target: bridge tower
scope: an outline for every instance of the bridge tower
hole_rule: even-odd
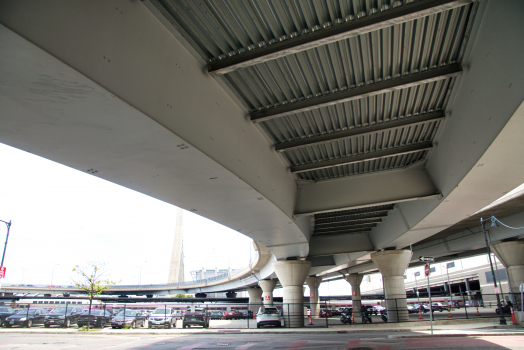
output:
[[[183,244],[183,210],[178,207],[177,214],[176,227],[171,259],[169,272],[168,279],[168,283],[184,282],[184,267]]]

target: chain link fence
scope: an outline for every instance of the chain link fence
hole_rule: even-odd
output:
[[[340,327],[388,322],[389,323],[429,321],[431,314],[434,321],[457,319],[476,319],[500,317],[500,311],[497,305],[496,295],[484,294],[481,298],[464,295],[438,299],[430,305],[426,299],[383,299],[358,301],[344,300],[323,300],[316,304],[312,304],[306,299],[303,303],[280,303],[276,302],[272,305],[231,302],[210,302],[202,299],[191,302],[148,302],[139,303],[122,301],[108,302],[94,301],[91,308],[91,322],[94,326],[120,328],[193,328],[197,327],[216,329],[252,329],[266,327]],[[2,327],[78,327],[78,324],[84,324],[89,314],[89,301],[85,299],[81,300],[61,300],[57,298],[25,302],[0,301],[0,320]],[[517,313],[522,311],[520,294],[505,293],[502,297],[502,314],[510,325],[512,322],[511,312]]]

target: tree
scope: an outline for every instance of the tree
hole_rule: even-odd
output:
[[[188,294],[176,294],[171,297],[173,298],[194,298],[194,295]]]
[[[117,282],[108,279],[104,279],[105,272],[104,269],[104,265],[96,262],[89,262],[84,266],[76,265],[72,271],[77,273],[77,278],[72,280],[79,290],[80,289],[86,292],[89,297],[89,312],[87,330],[90,328],[90,321],[92,301],[94,296],[99,295],[105,290],[106,290],[112,285],[116,284]]]

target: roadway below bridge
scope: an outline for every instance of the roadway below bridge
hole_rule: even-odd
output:
[[[487,329],[493,324],[487,323],[478,328],[463,327],[453,330],[444,328],[436,330],[437,338],[429,337],[427,329],[415,329],[398,332],[390,329],[386,329],[370,332],[359,330],[354,332],[342,333],[338,331],[312,330],[300,332],[296,331],[288,332],[284,330],[271,332],[252,330],[248,333],[224,334],[208,331],[205,335],[194,332],[176,334],[174,329],[171,333],[145,334],[139,330],[99,333],[88,336],[81,334],[61,334],[57,331],[53,334],[39,334],[33,330],[19,334],[2,332],[0,348],[28,348],[36,350],[54,348],[58,349],[75,348],[120,350],[125,349],[153,349],[157,350],[170,349],[184,350],[201,349],[254,350],[281,349],[319,349],[348,350],[352,349],[369,350],[424,349],[430,348],[435,350],[462,349],[501,350],[524,350],[524,334],[513,329]]]

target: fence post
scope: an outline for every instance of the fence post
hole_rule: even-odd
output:
[[[326,313],[325,311],[326,324],[326,328],[329,328],[328,319],[328,314],[327,301],[325,301],[325,309]]]
[[[398,299],[395,299],[395,310],[397,310],[397,323],[400,323],[400,319],[398,313]]]
[[[126,321],[125,316],[126,318],[126,304],[124,300],[124,316],[123,321],[124,319],[123,323],[123,327],[121,328],[125,328]]]
[[[290,326],[290,322],[289,307],[289,302],[287,305],[288,312],[287,310],[288,322],[287,321],[288,326],[286,327],[291,328]]]
[[[249,326],[249,321],[250,317],[249,313],[250,309],[249,310],[249,305],[248,303],[246,316],[247,320],[247,329],[251,328]]]
[[[70,303],[66,302],[66,307],[64,317],[64,323],[63,327],[65,328],[66,324],[67,314],[68,304]]]

